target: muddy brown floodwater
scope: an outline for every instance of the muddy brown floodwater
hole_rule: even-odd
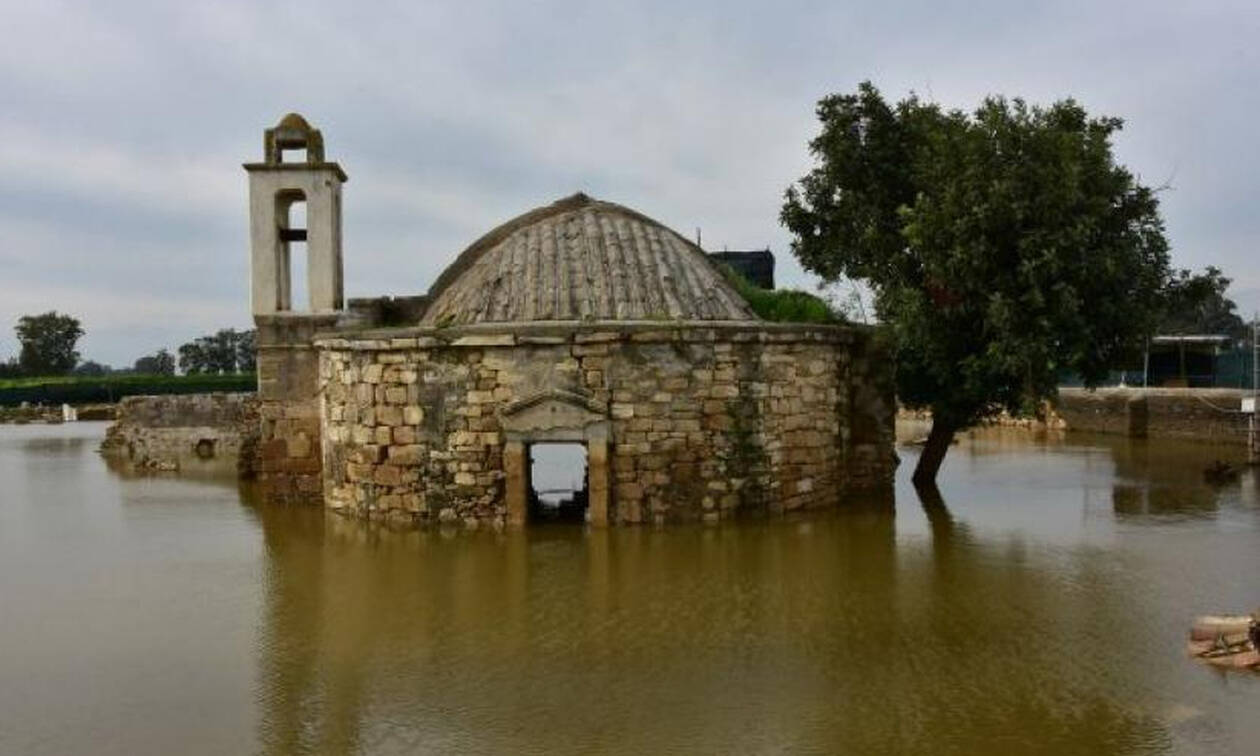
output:
[[[896,504],[871,502],[839,513],[727,525],[594,531],[559,525],[514,532],[392,532],[325,517],[319,510],[254,506],[231,478],[126,477],[108,469],[95,452],[104,425],[0,426],[0,754],[576,753],[1249,754],[1260,752],[1260,676],[1218,673],[1183,657],[1184,632],[1195,613],[1250,610],[1260,603],[1260,501],[1252,472],[1220,488],[1204,483],[1203,467],[1239,453],[1217,447],[995,429],[973,433],[952,450],[941,475],[942,501],[921,502],[906,484],[916,451],[903,448]]]

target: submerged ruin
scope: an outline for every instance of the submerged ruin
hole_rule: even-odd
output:
[[[581,444],[588,468],[573,505],[593,525],[728,518],[736,514],[833,506],[854,493],[888,490],[894,468],[892,371],[868,327],[769,323],[759,318],[700,247],[641,212],[579,193],[525,213],[489,231],[462,252],[423,296],[344,300],[341,234],[342,167],[325,159],[323,137],[300,116],[291,114],[265,133],[264,162],[245,164],[250,180],[252,311],[258,329],[259,423],[254,469],[267,499],[318,502],[346,514],[405,521],[526,522],[531,513],[530,449],[542,443]],[[307,254],[308,303],[292,301],[291,260]]]

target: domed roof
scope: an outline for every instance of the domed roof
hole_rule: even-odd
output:
[[[280,129],[284,129],[307,132],[312,130],[312,128],[307,120],[302,116],[295,112],[288,112],[280,121],[275,128]]]
[[[467,248],[429,290],[430,304],[421,323],[425,325],[536,321],[677,319],[694,320],[756,320],[755,314],[700,248],[660,223],[620,205],[598,201],[581,193],[525,213],[493,230]]]

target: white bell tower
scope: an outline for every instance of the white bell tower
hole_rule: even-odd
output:
[[[348,177],[337,163],[325,161],[322,134],[297,113],[289,113],[275,127],[264,131],[264,162],[244,164],[250,180],[251,308],[255,317],[283,313],[306,314],[329,314],[343,309],[343,270],[341,240],[341,187]],[[296,242],[305,242],[308,258],[306,262],[308,302],[292,302],[291,249]],[[299,203],[305,203],[305,228],[295,227],[296,210]]]

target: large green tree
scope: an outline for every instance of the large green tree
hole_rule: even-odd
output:
[[[32,376],[53,375],[62,375],[71,371],[78,362],[79,354],[75,349],[78,339],[85,334],[79,320],[71,316],[51,311],[38,315],[26,315],[19,318],[15,330],[20,346],[19,364],[24,374]]]
[[[930,409],[934,423],[913,477],[916,484],[932,484],[955,433],[1004,409],[1019,414],[1054,394],[1060,372],[1072,370],[1093,386],[1149,333],[1160,311],[1161,293],[1168,277],[1168,252],[1156,196],[1113,160],[1111,138],[1122,125],[1119,119],[1091,117],[1071,99],[1040,108],[1018,99],[988,98],[973,113],[946,109],[913,96],[891,106],[868,81],[853,94],[828,96],[817,105],[822,131],[809,145],[817,165],[787,192],[780,219],[794,235],[793,251],[807,269],[830,281],[844,276],[865,281],[874,292],[876,312],[895,355],[898,398],[910,408]]]

